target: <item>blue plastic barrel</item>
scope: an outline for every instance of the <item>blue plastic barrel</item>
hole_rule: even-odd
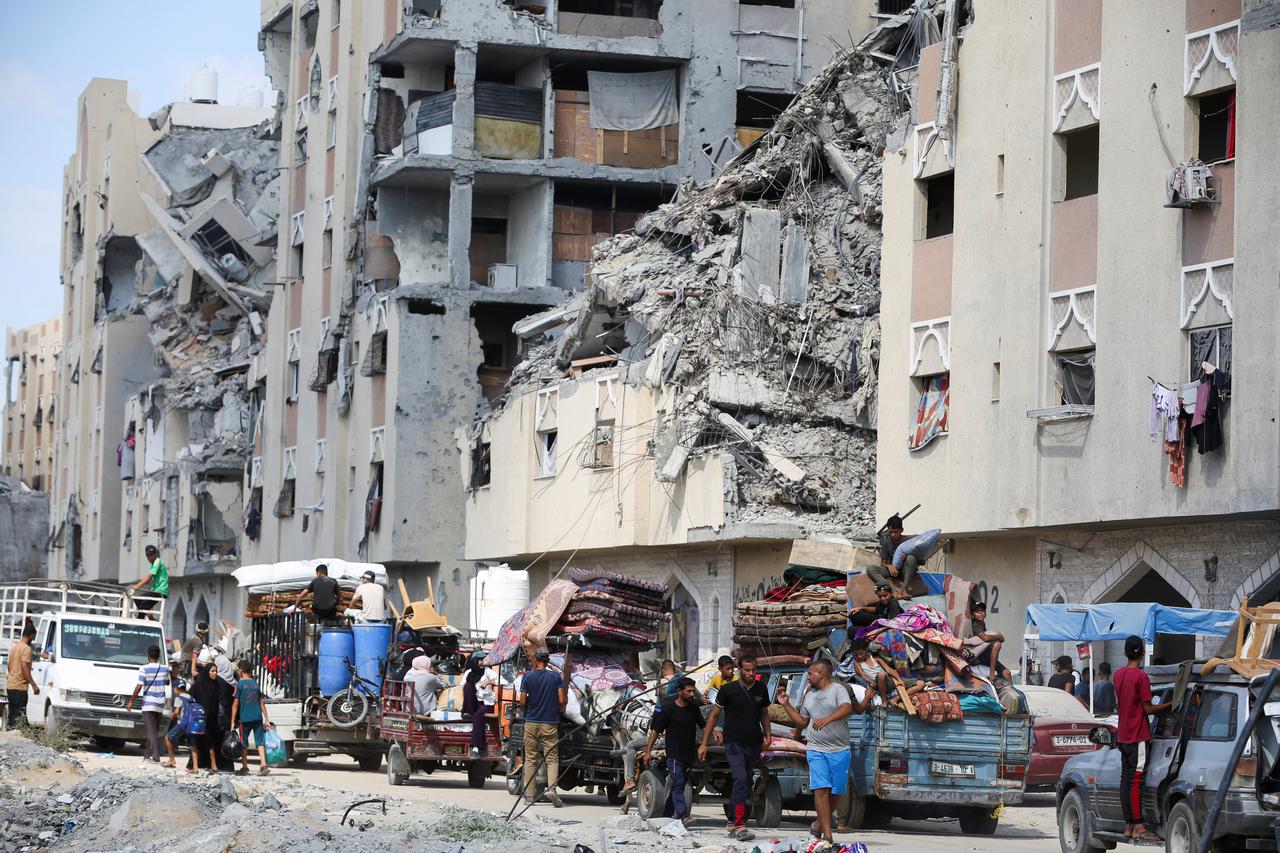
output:
[[[381,666],[386,657],[392,636],[392,624],[383,622],[358,623],[353,626],[355,661],[358,674],[380,687],[382,681]]]
[[[321,694],[327,696],[337,693],[346,688],[351,680],[348,665],[356,662],[355,641],[351,630],[338,628],[328,628],[323,631],[320,638],[318,660],[318,677]]]

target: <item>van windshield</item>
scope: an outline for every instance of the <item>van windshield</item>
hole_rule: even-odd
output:
[[[67,619],[62,622],[61,639],[61,656],[65,658],[142,666],[148,662],[148,648],[153,645],[164,648],[161,627],[83,620]]]

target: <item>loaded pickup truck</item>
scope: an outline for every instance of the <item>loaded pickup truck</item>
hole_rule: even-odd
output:
[[[956,817],[964,834],[991,835],[997,831],[1001,807],[1022,801],[1026,770],[1030,760],[1032,720],[1027,713],[965,711],[963,719],[929,723],[894,707],[871,707],[866,714],[849,716],[849,725],[852,753],[848,824],[851,829],[885,823],[891,818],[920,819],[939,817]],[[1027,707],[1020,696],[1019,708]]]

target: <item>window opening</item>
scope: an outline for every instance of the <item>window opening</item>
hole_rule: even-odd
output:
[[[557,460],[558,430],[553,430],[538,431],[537,436],[537,442],[539,470],[538,477],[554,477],[557,472]]]
[[[1061,354],[1057,358],[1057,372],[1056,383],[1059,405],[1080,405],[1093,406],[1095,402],[1095,350],[1083,350],[1077,352]]]
[[[488,486],[491,481],[491,444],[487,441],[478,438],[473,444],[471,452],[471,465],[470,488],[476,489]]]
[[[1212,163],[1235,158],[1235,126],[1236,94],[1235,89],[1229,90],[1197,99],[1198,115],[1198,158],[1206,163]]]
[[[1065,185],[1064,200],[1096,195],[1098,190],[1099,150],[1099,125],[1093,126],[1064,135],[1062,141],[1065,158]]]
[[[925,238],[929,239],[952,234],[954,225],[954,173],[949,173],[923,182],[926,199]]]

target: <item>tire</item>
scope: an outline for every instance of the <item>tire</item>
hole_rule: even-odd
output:
[[[62,727],[56,709],[50,704],[46,706],[45,718],[45,723],[46,735],[51,738],[57,735]]]
[[[757,826],[764,828],[773,828],[780,825],[782,817],[782,803],[781,786],[777,779],[771,776],[765,780],[759,801],[758,815],[756,819]]]
[[[403,785],[407,780],[411,772],[398,743],[392,743],[388,750],[386,763],[387,767],[387,776],[389,784],[393,786]]]
[[[850,831],[856,831],[864,827],[867,823],[867,798],[858,794],[849,787],[848,792],[848,806],[846,820],[846,825]]]
[[[999,819],[992,815],[993,808],[985,807],[970,807],[961,812],[958,817],[959,824],[962,832],[967,835],[992,835],[997,831]]]
[[[380,753],[363,753],[355,756],[361,771],[370,772],[377,772],[381,767],[383,758]]]
[[[91,739],[97,749],[103,752],[117,753],[123,750],[126,743],[123,739],[106,736],[95,736]],[[52,731],[56,732],[56,728]],[[238,752],[236,757],[239,757]]]
[[[1165,824],[1165,853],[1195,853],[1200,842],[1200,829],[1194,812],[1186,800],[1181,800],[1174,805]],[[1221,845],[1211,844],[1208,849],[1215,852],[1221,850]]]
[[[521,788],[523,783],[522,774],[518,772],[514,773],[508,773],[506,777],[506,789],[509,795],[514,796],[519,796],[521,792]]]
[[[1057,822],[1061,853],[1101,853],[1105,848],[1097,844],[1093,839],[1092,819],[1083,798],[1078,789],[1072,789],[1064,797],[1058,809]]]
[[[370,709],[370,700],[363,692],[348,688],[331,696],[326,705],[326,716],[330,723],[340,728],[354,728],[368,716]]]
[[[603,787],[603,792],[609,804],[615,806],[621,805],[625,798],[621,793],[621,785],[608,785]]]
[[[648,820],[655,817],[662,817],[665,810],[669,795],[667,778],[651,769],[647,769],[641,773],[637,784],[636,795],[637,812],[642,819]]]
[[[467,773],[468,783],[471,788],[483,788],[491,773],[491,763],[486,761],[472,761],[467,766]]]

